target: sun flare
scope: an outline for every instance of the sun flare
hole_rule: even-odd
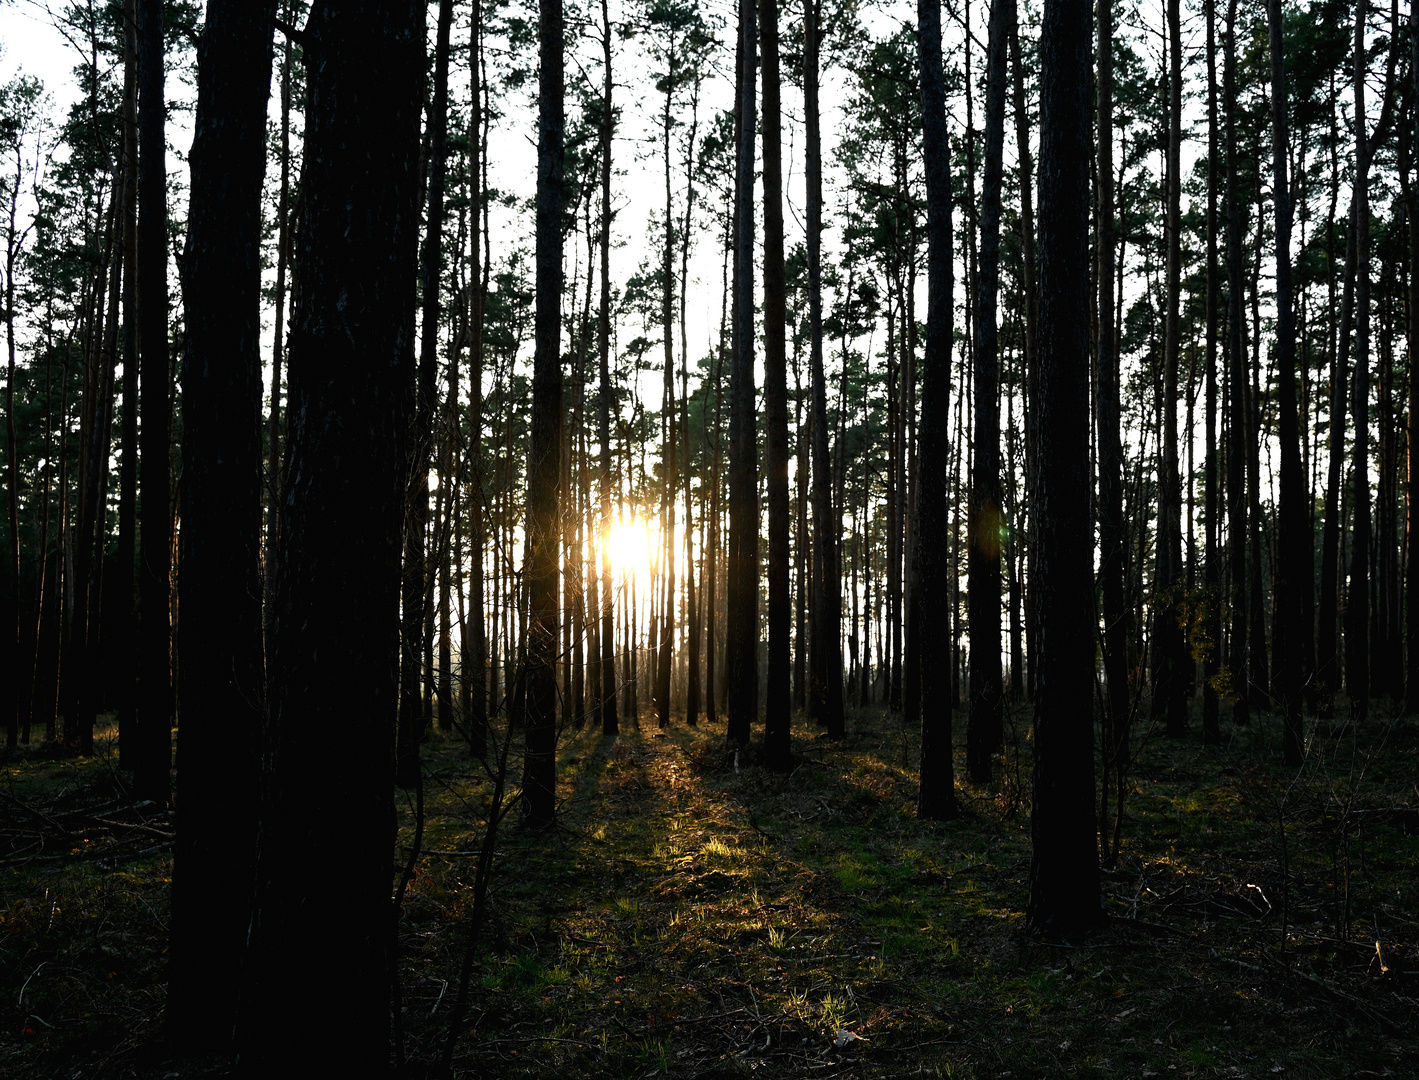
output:
[[[646,519],[634,517],[618,521],[612,525],[607,536],[606,549],[610,557],[613,573],[619,578],[623,576],[632,577],[643,582],[649,580],[651,565],[662,541],[659,527]]]

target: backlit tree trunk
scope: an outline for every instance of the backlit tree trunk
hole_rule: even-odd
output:
[[[1032,564],[1038,631],[1037,641],[1032,852],[1027,926],[1035,933],[1056,939],[1088,931],[1103,918],[1093,820],[1094,776],[1092,711],[1094,639],[1092,529],[1089,516],[1088,387],[1089,328],[1088,233],[1092,19],[1088,0],[1045,0],[1041,42],[1040,247],[1037,508]]]
[[[210,0],[198,58],[198,101],[189,167],[192,181],[182,288],[186,323],[182,374],[183,450],[179,599],[185,648],[179,674],[180,813],[174,854],[171,959],[167,1020],[173,1036],[201,1050],[221,1050],[231,1039],[241,954],[250,917],[249,900],[255,853],[263,688],[261,545],[261,206],[275,1]]]
[[[419,123],[425,50],[423,4],[414,0],[315,4],[307,23],[308,91],[303,199],[296,258],[300,278],[291,331],[287,478],[268,667],[267,728],[273,744],[263,796],[255,897],[236,1030],[239,1075],[255,1077],[286,1073],[372,1076],[387,1073],[391,965],[390,856],[394,844],[393,753],[398,701],[400,559],[412,406],[417,257]],[[290,1038],[291,1017],[300,1016],[321,1038]]]

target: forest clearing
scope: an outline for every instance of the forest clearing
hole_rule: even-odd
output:
[[[772,774],[726,748],[723,725],[658,729],[652,716],[610,738],[589,727],[565,738],[559,769],[560,818],[550,833],[507,824],[497,843],[485,933],[477,942],[465,1024],[457,1031],[453,1075],[524,1077],[1253,1077],[1260,1078],[1412,1077],[1418,1072],[1419,812],[1414,806],[1416,721],[1376,718],[1360,738],[1342,728],[1318,734],[1300,773],[1277,764],[1281,724],[1266,714],[1218,748],[1157,737],[1144,741],[1132,780],[1121,859],[1103,879],[1108,926],[1076,942],[1046,945],[1023,932],[1029,856],[1028,740],[1011,743],[998,791],[961,785],[965,817],[940,824],[916,818],[914,742],[887,711],[853,709],[842,743],[796,731],[794,771]],[[177,1062],[162,1035],[170,851],[168,818],[129,808],[101,735],[99,755],[77,762],[37,750],[6,765],[4,836],[0,1073],[11,1077],[227,1076],[228,1064]],[[397,920],[406,1076],[424,1075],[445,1051],[467,929],[476,853],[484,835],[491,785],[457,740],[437,735],[426,748],[424,847]],[[413,796],[400,804],[400,858],[413,842]],[[1029,724],[1019,715],[1006,722],[1023,739]]]

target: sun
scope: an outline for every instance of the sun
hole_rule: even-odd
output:
[[[619,520],[612,525],[606,538],[606,549],[611,561],[613,573],[619,578],[623,576],[645,582],[649,580],[651,562],[660,542],[660,531],[657,525],[643,518],[632,517]]]

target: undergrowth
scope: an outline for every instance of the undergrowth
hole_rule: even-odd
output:
[[[948,824],[915,818],[915,759],[896,716],[865,709],[849,716],[849,737],[837,744],[798,724],[792,773],[773,775],[725,746],[724,727],[629,725],[620,737],[569,731],[560,745],[559,825],[544,833],[507,826],[500,838],[466,1021],[457,1034],[455,1074],[518,1077],[921,1076],[962,1077],[1411,1077],[1419,1075],[1414,949],[1419,929],[1419,791],[1415,791],[1419,722],[1375,719],[1362,731],[1321,725],[1300,771],[1279,766],[1279,723],[1263,716],[1218,748],[1151,738],[1134,770],[1121,862],[1102,878],[1109,924],[1099,935],[1067,946],[1041,944],[1022,933],[1029,871],[1028,759],[1007,755],[997,788],[957,787],[966,816]],[[221,1075],[220,1062],[174,1063],[161,1037],[170,819],[130,808],[104,741],[97,757],[79,763],[31,749],[5,761],[4,853],[0,853],[0,1074],[20,1076]],[[424,748],[427,817],[422,852],[401,910],[400,964],[406,1057],[414,1073],[439,1059],[452,1015],[491,783],[455,740],[437,733]],[[413,802],[401,800],[401,857],[413,837]]]

